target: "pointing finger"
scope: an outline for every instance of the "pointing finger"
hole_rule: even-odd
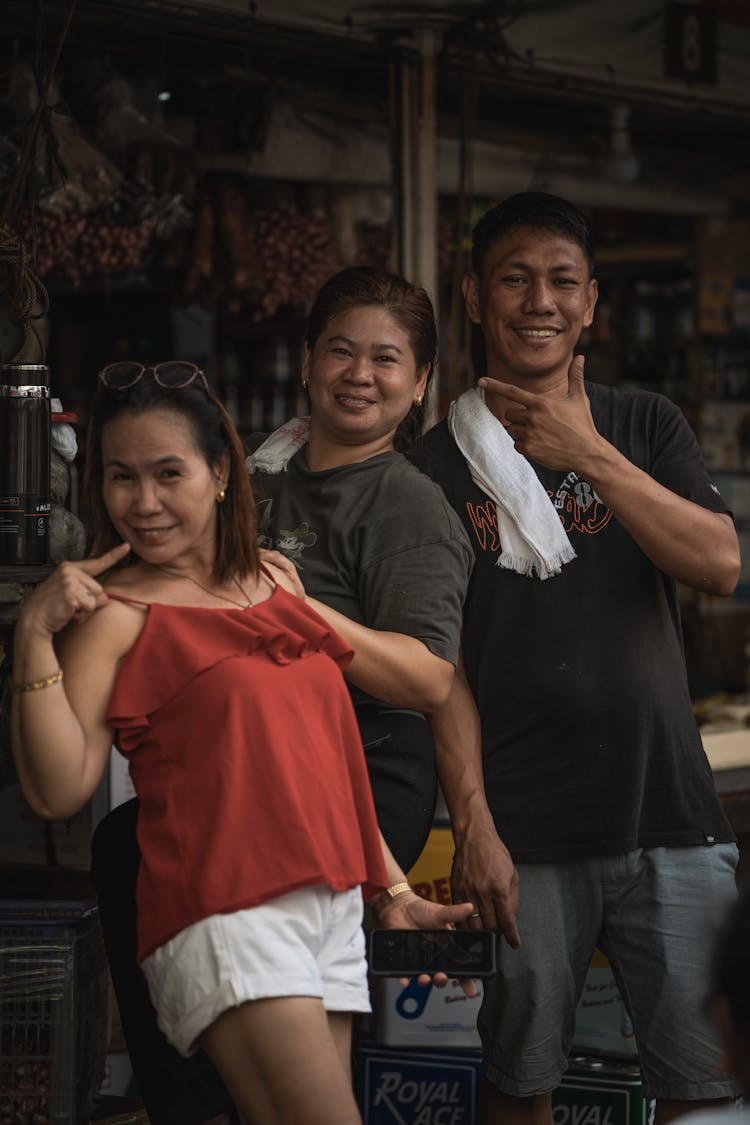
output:
[[[96,558],[84,560],[79,564],[82,570],[89,575],[94,576],[104,573],[127,555],[130,550],[130,545],[126,542],[120,544]]]
[[[523,405],[530,405],[539,398],[532,392],[525,391],[521,388],[500,381],[489,377],[481,377],[478,382],[479,388],[492,394],[497,394],[507,399],[511,399]]]

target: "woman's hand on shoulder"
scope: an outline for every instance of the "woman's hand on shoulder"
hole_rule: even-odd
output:
[[[75,562],[68,561],[60,563],[51,576],[42,583],[24,600],[18,622],[31,630],[46,635],[55,635],[73,620],[83,623],[98,609],[107,604],[108,596],[98,578],[126,556],[130,549],[126,542],[96,558]]]
[[[275,581],[302,601],[306,601],[306,593],[295,564],[289,558],[278,551],[261,548],[259,553],[261,562],[271,573]]]

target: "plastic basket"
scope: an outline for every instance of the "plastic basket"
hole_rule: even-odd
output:
[[[110,1022],[109,975],[96,905],[90,902],[23,900],[0,900],[0,1123],[7,1120],[16,1125],[86,1125],[103,1077]]]

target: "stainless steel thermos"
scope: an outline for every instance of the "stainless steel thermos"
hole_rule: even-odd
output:
[[[39,565],[47,563],[49,558],[48,527],[51,502],[50,491],[50,455],[51,413],[49,379],[49,368],[44,364],[0,363],[0,565],[13,564]]]

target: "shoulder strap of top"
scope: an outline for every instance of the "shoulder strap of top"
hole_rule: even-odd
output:
[[[107,595],[110,599],[128,604],[132,604],[146,607],[150,607],[151,603],[146,602],[138,599],[128,597],[123,595],[119,595],[109,591],[106,591]]]
[[[264,575],[271,583],[274,588],[275,588],[279,585],[266,566],[262,563],[259,563],[259,569]]]

